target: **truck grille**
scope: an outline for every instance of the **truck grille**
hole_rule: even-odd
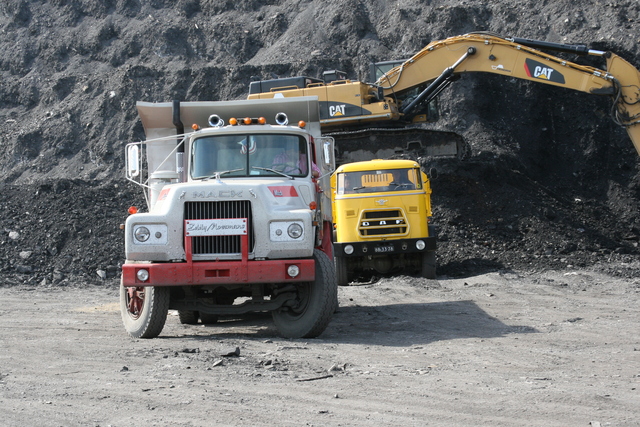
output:
[[[185,220],[196,219],[217,219],[240,218],[247,218],[249,234],[249,252],[253,252],[254,244],[253,223],[252,218],[251,203],[248,201],[209,201],[207,202],[186,202],[184,206],[184,216]],[[237,254],[241,253],[241,236],[197,236],[192,238],[192,252],[194,255],[199,254]]]
[[[406,235],[408,231],[407,222],[401,210],[391,210],[377,211],[364,211],[359,224],[359,234],[364,237],[370,236],[393,235]]]

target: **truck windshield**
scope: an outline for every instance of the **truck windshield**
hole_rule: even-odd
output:
[[[191,179],[202,179],[216,176],[233,177],[266,176],[283,176],[300,177],[307,176],[309,172],[309,158],[306,141],[303,136],[287,134],[229,134],[205,136],[197,139],[193,142],[191,153]]]
[[[422,183],[419,169],[415,168],[409,168],[407,169],[388,169],[340,173],[337,177],[337,194],[353,194],[402,191],[422,189]]]

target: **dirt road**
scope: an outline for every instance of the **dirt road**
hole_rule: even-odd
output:
[[[498,272],[460,279],[441,277],[435,281],[405,277],[385,279],[373,285],[340,288],[340,308],[326,332],[316,340],[287,340],[277,337],[269,316],[257,315],[225,320],[214,326],[182,326],[176,315],[170,316],[161,337],[151,340],[131,340],[124,332],[118,311],[116,282],[105,288],[0,288],[0,425],[90,426],[321,425],[359,426],[363,425],[636,426],[640,419],[640,279],[625,279],[593,271],[532,272],[528,273]],[[640,264],[620,267],[639,270]]]

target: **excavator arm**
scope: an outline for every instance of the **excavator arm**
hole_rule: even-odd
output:
[[[610,96],[613,100],[612,118],[620,125],[625,127],[636,149],[640,155],[640,71],[616,54],[588,49],[584,46],[558,44],[525,39],[504,38],[484,33],[474,33],[432,42],[408,60],[383,75],[375,84],[383,89],[385,97],[390,97],[397,103],[400,114],[408,115],[418,106],[430,101],[459,74],[473,72],[485,72],[567,88],[592,94]],[[605,57],[607,70],[577,64],[543,52],[542,49]],[[404,103],[402,95],[418,87],[424,86],[425,82],[431,82],[419,95]],[[451,65],[443,69],[443,63]]]

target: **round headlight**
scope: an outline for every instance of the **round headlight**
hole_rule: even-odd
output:
[[[423,250],[426,246],[425,242],[422,240],[417,240],[416,243],[416,248],[419,250]]]
[[[344,252],[349,255],[353,253],[354,251],[354,247],[351,245],[346,245],[344,248]]]
[[[136,275],[139,281],[144,282],[146,282],[149,278],[149,274],[148,270],[144,269],[141,269],[136,272]]]
[[[290,224],[287,230],[288,234],[291,238],[295,239],[299,238],[302,234],[303,230],[302,226],[296,223]]]
[[[144,242],[148,240],[150,236],[150,232],[148,228],[143,226],[136,228],[134,232],[134,236],[139,242]]]
[[[290,265],[287,270],[288,275],[291,277],[295,277],[299,275],[300,271],[299,267],[296,265]]]

